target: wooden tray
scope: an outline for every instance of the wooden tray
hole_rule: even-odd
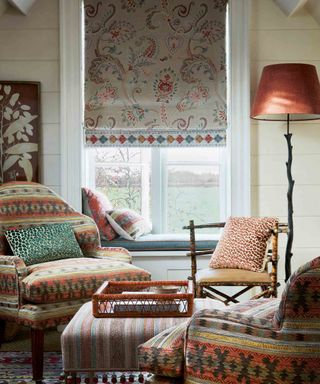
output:
[[[107,281],[96,291],[92,298],[93,310],[93,315],[98,318],[117,317],[191,317],[193,309],[193,292],[192,281],[148,281],[144,282],[126,281],[121,282],[113,281]],[[151,290],[161,287],[165,287],[175,286],[179,289],[177,293],[155,293]]]

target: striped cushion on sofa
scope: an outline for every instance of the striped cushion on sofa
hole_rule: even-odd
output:
[[[104,281],[109,280],[115,280],[119,281],[128,280],[134,280],[141,281],[150,280],[150,273],[125,262],[115,261],[108,259],[82,258],[67,259],[32,265],[28,267],[28,274],[21,282],[21,286],[23,298],[29,302],[36,303],[44,303],[65,301],[85,298],[89,299]]]

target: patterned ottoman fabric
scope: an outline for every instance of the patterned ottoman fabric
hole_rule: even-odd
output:
[[[86,303],[76,314],[64,331],[61,338],[64,367],[65,371],[94,371],[114,369],[138,369],[137,347],[159,333],[178,324],[185,322],[189,318],[178,317],[172,318],[95,318],[92,314],[92,307],[91,303]],[[208,307],[208,299],[200,299],[202,305],[198,304],[196,308]]]
[[[184,357],[184,346],[186,330],[190,320],[166,330],[154,337],[138,347],[139,370],[146,371],[156,374],[171,377],[180,377],[183,375]],[[254,300],[244,303],[242,303],[227,307],[213,300],[207,300],[195,299],[195,312],[204,309],[209,311],[213,309],[223,309],[224,312],[233,312],[239,314],[245,314],[257,318],[263,318],[267,317],[271,321],[279,304],[279,300],[271,300],[266,299]]]
[[[51,303],[86,298],[90,299],[92,295],[105,280],[115,280],[119,281],[130,280],[134,280],[141,281],[150,280],[150,273],[142,269],[127,263],[103,258],[99,259],[91,258],[67,259],[32,265],[28,267],[28,274],[21,282],[22,297],[30,303]]]

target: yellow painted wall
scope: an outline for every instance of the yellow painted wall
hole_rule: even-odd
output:
[[[298,15],[287,18],[272,0],[252,0],[251,35],[251,99],[253,99],[263,66],[274,63],[299,62],[316,65],[320,76],[320,26],[307,12],[302,10]],[[293,167],[293,176],[296,182],[294,190],[294,240],[292,266],[293,270],[306,261],[320,255],[320,120],[309,122],[291,123],[294,162]],[[286,222],[287,208],[286,192],[287,188],[287,183],[285,163],[287,156],[287,146],[284,136],[286,125],[280,122],[259,122],[252,120],[251,125],[252,143],[251,148],[252,170],[252,200],[253,214],[259,216],[277,216]],[[284,278],[284,250],[286,237],[282,236],[280,252],[280,278]]]

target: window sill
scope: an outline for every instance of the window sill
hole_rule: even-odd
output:
[[[108,247],[123,247],[133,252],[154,251],[160,252],[167,251],[189,251],[190,245],[189,234],[150,234],[139,237],[137,240],[132,241],[119,238],[111,241],[102,241],[102,245]],[[196,237],[196,246],[198,250],[209,249],[215,248],[220,236],[218,235],[212,235],[198,234]]]

